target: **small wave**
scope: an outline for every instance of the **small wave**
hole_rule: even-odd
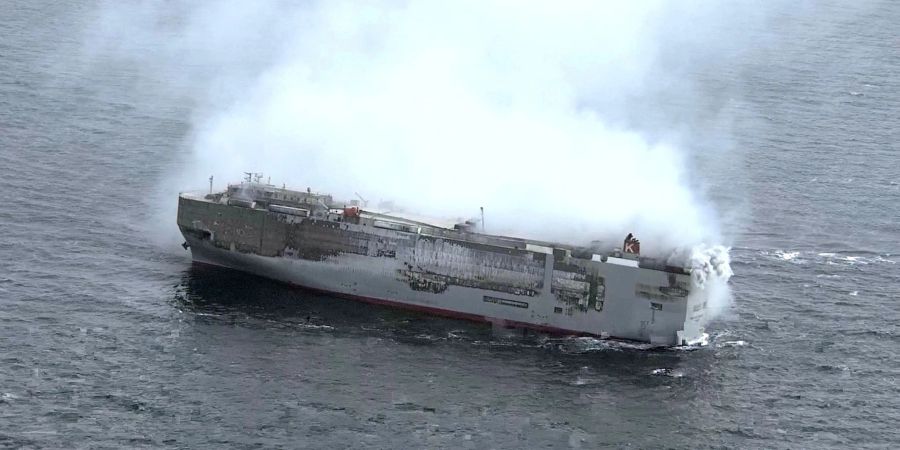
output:
[[[565,338],[548,338],[542,343],[542,347],[555,349],[563,352],[576,354],[601,351],[647,350],[651,350],[659,348],[649,343],[640,343],[585,337],[569,337]]]
[[[867,265],[875,261],[871,258],[868,258],[860,256],[834,256],[836,257],[827,258],[827,261],[837,264],[841,264],[853,266],[854,265]]]
[[[900,333],[892,330],[874,329],[869,329],[861,330],[853,329],[851,330],[841,330],[839,333],[846,336],[850,336],[859,337],[857,336],[874,337],[880,339],[885,338],[895,340],[900,339]]]
[[[664,376],[674,378],[680,378],[684,376],[683,372],[675,369],[669,368],[659,368],[651,371],[650,375],[657,376]]]
[[[859,303],[857,303],[842,301],[837,301],[833,303],[833,304],[837,306],[841,306],[858,307],[863,306]]]
[[[446,337],[431,335],[433,334],[422,333],[415,335],[415,339],[419,339],[431,341],[441,341],[446,340]]]
[[[825,364],[821,365],[817,365],[816,369],[823,372],[834,373],[838,373],[849,372],[852,370],[846,365],[834,365]]]
[[[590,381],[585,379],[581,377],[577,377],[575,380],[570,383],[571,385],[576,386],[582,386],[586,385],[590,383]]]
[[[713,340],[717,340],[723,337],[732,335],[735,333],[729,329],[724,329],[714,333],[711,337]],[[748,313],[739,313],[740,317],[743,319],[760,319],[756,314]]]
[[[747,341],[741,340],[735,340],[733,341],[726,341],[719,343],[716,344],[716,347],[720,348],[727,347],[744,347],[749,345]]]
[[[890,254],[880,254],[862,251],[846,252],[810,252],[777,249],[773,250],[762,250],[757,253],[768,259],[783,262],[789,262],[795,264],[805,264],[809,262],[834,266],[858,266],[874,264],[897,264],[896,260],[890,258]]]
[[[484,346],[500,348],[535,348],[546,347],[546,344],[537,344],[520,340],[488,340],[484,341],[480,340],[471,341],[471,345],[478,346]]]
[[[303,324],[297,324],[297,326],[304,329],[317,330],[326,330],[328,331],[335,330],[335,327],[328,325]]]
[[[783,260],[788,261],[794,260],[796,258],[800,255],[800,252],[788,252],[780,250],[775,252],[775,255],[779,257]]]
[[[793,251],[778,249],[771,251],[764,250],[759,252],[760,255],[768,259],[780,262],[787,262],[800,265],[808,263],[805,257],[804,259],[800,251]]]
[[[851,296],[856,296],[858,295],[858,291],[852,291],[847,294]]]

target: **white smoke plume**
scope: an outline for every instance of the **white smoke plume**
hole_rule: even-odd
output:
[[[697,66],[723,64],[743,47],[746,28],[765,21],[765,11],[754,3],[672,2],[585,2],[432,1],[374,3],[336,0],[325,2],[235,2],[202,1],[174,8],[170,2],[106,3],[98,16],[99,27],[89,45],[93,52],[116,54],[135,62],[148,76],[171,87],[173,98],[188,98],[195,107],[190,160],[178,178],[164,183],[172,189],[203,188],[210,173],[220,182],[237,180],[243,171],[264,171],[274,183],[332,193],[339,198],[352,199],[357,191],[370,200],[390,200],[422,214],[468,218],[485,208],[487,231],[582,244],[595,239],[618,243],[628,231],[640,237],[645,252],[667,256],[675,249],[699,249],[691,256],[681,251],[682,264],[698,264],[697,286],[731,277],[718,216],[704,195],[704,167],[694,164],[696,124],[689,119],[692,104],[701,105],[698,83],[689,73]],[[673,109],[666,101],[688,106]]]
[[[726,310],[732,301],[732,297],[728,283],[733,274],[730,264],[730,248],[720,245],[708,246],[701,244],[691,249],[690,262],[692,281],[694,288],[692,295],[703,295],[706,299],[709,318],[716,317]]]

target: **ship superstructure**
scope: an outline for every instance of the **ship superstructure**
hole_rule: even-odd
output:
[[[177,222],[195,261],[223,266],[347,298],[423,311],[435,314],[556,333],[636,340],[661,345],[691,344],[702,339],[706,301],[703,295],[693,295],[690,268],[668,266],[662,261],[619,250],[604,252],[591,248],[479,233],[475,222],[442,223],[393,212],[370,209],[356,201],[337,201],[329,195],[274,186],[249,176],[246,182],[229,185],[226,191],[206,194],[181,193]],[[639,248],[636,240],[626,240],[624,250]]]

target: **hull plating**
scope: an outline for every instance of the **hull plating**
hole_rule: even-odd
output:
[[[446,316],[532,328],[549,332],[612,337],[672,346],[702,337],[703,299],[689,295],[690,276],[636,267],[631,261],[596,261],[574,258],[568,251],[527,243],[517,244],[490,240],[489,236],[477,235],[457,237],[440,230],[404,229],[400,231],[380,228],[378,222],[349,223],[309,218],[300,219],[264,210],[236,207],[184,196],[179,203],[179,224],[196,261],[232,268],[303,287],[368,302],[396,306]]]

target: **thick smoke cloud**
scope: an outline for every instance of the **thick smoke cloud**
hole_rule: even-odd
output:
[[[424,2],[272,2],[202,1],[180,6],[161,1],[102,4],[86,44],[87,59],[124,63],[138,71],[150,90],[147,101],[187,104],[193,116],[181,170],[161,183],[159,229],[175,237],[173,199],[177,190],[204,189],[208,175],[215,175],[218,189],[247,170],[265,172],[274,183],[328,192],[348,200],[358,192],[375,204],[384,199],[421,214],[463,219],[477,216],[480,207],[486,208],[486,231],[580,244],[599,239],[614,246],[630,231],[642,239],[642,251],[694,269],[695,294],[706,295],[714,312],[728,305],[729,256],[719,221],[720,214],[735,215],[735,211],[717,211],[707,198],[708,176],[739,165],[740,152],[732,147],[726,106],[740,101],[739,85],[719,80],[744,53],[773,39],[763,31],[776,4],[701,2],[597,2],[531,3],[496,1]]]
[[[612,5],[593,2],[540,3],[498,2],[390,2],[376,6],[366,2],[202,2],[174,10],[169,2],[145,2],[139,8],[109,2],[99,13],[99,30],[89,48],[131,59],[148,75],[166,83],[176,98],[189,98],[196,108],[190,143],[193,157],[177,180],[167,180],[166,186],[201,189],[210,173],[221,181],[237,179],[244,170],[263,171],[276,183],[331,192],[349,200],[357,191],[372,201],[387,200],[424,214],[468,218],[485,206],[487,230],[581,243],[600,238],[615,242],[631,230],[643,239],[645,251],[659,251],[722,240],[716,214],[702,195],[703,168],[690,165],[692,148],[683,120],[666,123],[659,98],[689,101],[697,83],[685,72],[686,64],[709,62],[728,52],[719,42],[733,17],[753,17],[752,9],[717,4],[645,2]]]
[[[647,241],[665,247],[714,239],[718,231],[703,202],[690,190],[683,152],[664,140],[649,141],[646,137],[610,123],[589,103],[592,97],[621,97],[640,87],[653,68],[654,49],[649,38],[658,19],[651,4],[614,11],[581,4],[563,9],[477,3],[466,5],[413,3],[394,8],[372,9],[359,5],[333,4],[299,13],[308,26],[288,35],[281,55],[236,101],[204,122],[196,141],[195,180],[212,171],[229,175],[251,168],[265,171],[274,178],[350,197],[356,190],[369,198],[386,199],[427,214],[470,217],[483,205],[488,213],[490,231],[530,235],[555,240],[586,240],[620,235],[632,229]]]

